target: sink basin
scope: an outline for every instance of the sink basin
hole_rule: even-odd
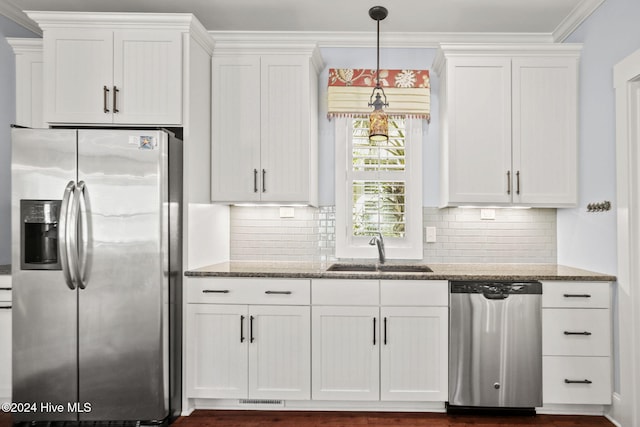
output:
[[[434,272],[431,268],[426,265],[416,264],[407,265],[395,264],[383,264],[378,266],[378,270],[382,272],[412,272],[419,273]]]
[[[420,264],[368,264],[346,263],[334,263],[327,268],[327,271],[358,272],[382,272],[415,273],[421,273],[432,272],[433,270],[426,265]]]
[[[334,263],[327,268],[327,271],[334,271],[357,272],[361,272],[376,271],[377,269],[375,264],[364,264],[342,263]]]

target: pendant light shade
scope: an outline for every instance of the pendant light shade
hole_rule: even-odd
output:
[[[388,139],[388,117],[382,108],[388,106],[386,96],[380,84],[379,74],[380,28],[380,21],[386,18],[388,13],[387,9],[381,6],[374,6],[369,11],[369,16],[377,22],[377,57],[376,80],[376,85],[372,92],[368,106],[374,108],[369,117],[369,139],[373,141],[384,141]]]

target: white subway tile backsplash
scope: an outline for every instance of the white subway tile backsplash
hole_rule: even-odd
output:
[[[437,243],[423,243],[423,254],[425,262],[453,263],[553,263],[557,261],[556,234],[556,209],[495,209],[495,220],[480,220],[480,209],[462,208],[423,208],[423,227],[430,226],[436,227]],[[278,207],[233,206],[231,210],[231,239],[230,252],[231,260],[297,261],[316,262],[335,260],[335,206],[325,206],[317,208],[305,207],[295,207],[294,218],[280,218]]]

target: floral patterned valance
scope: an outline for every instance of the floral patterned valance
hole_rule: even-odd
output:
[[[384,109],[389,115],[405,115],[430,120],[430,83],[428,70],[380,70],[380,84],[384,89],[389,106]],[[328,117],[341,116],[356,116],[367,115],[371,109],[368,104],[373,88],[376,84],[376,70],[362,69],[330,69],[328,87]]]

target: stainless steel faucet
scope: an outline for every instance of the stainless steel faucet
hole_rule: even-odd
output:
[[[368,244],[372,245],[376,245],[378,250],[379,257],[379,261],[380,263],[384,263],[386,258],[385,256],[385,252],[383,236],[380,232],[378,235],[373,237]]]

